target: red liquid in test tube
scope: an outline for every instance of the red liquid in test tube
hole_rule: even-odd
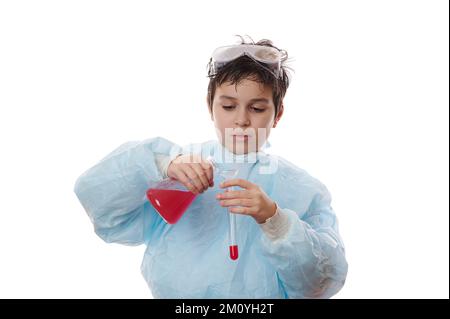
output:
[[[238,246],[236,245],[231,245],[233,246],[229,246],[230,252],[230,257],[233,261],[234,260],[238,259],[239,255],[238,250]]]

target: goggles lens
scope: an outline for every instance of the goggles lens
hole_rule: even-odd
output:
[[[246,54],[261,62],[271,64],[280,62],[283,54],[275,48],[265,46],[255,45],[237,45],[235,46],[230,46],[220,47],[216,49],[213,53],[212,58],[217,62],[228,62]]]
[[[217,48],[213,53],[211,59],[213,69],[213,73],[217,72],[219,68],[229,62],[238,58],[243,55],[247,55],[254,60],[268,65],[271,72],[275,72],[274,74],[277,78],[280,73],[281,62],[286,58],[285,52],[272,47],[257,45],[234,45],[232,46],[226,46]]]

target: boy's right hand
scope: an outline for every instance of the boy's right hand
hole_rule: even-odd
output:
[[[203,193],[207,188],[213,186],[213,167],[211,163],[202,159],[200,155],[190,154],[180,155],[171,162],[168,167],[167,172],[168,177],[179,181],[188,189],[195,194]]]

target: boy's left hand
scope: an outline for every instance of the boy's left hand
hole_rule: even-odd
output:
[[[217,195],[216,197],[220,202],[221,206],[225,207],[234,206],[241,206],[239,207],[232,207],[229,211],[233,213],[248,215],[254,218],[257,223],[264,223],[269,218],[273,216],[276,212],[276,205],[259,186],[243,179],[230,179],[220,184],[220,188],[226,188],[232,186],[239,186],[245,190],[226,191]]]

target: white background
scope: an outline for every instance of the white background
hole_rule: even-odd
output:
[[[333,206],[339,218],[341,234],[346,245],[349,270],[346,285],[335,298],[449,298],[448,160],[449,50],[448,1],[239,1],[91,1],[0,1],[0,137],[1,141],[0,190],[0,298],[21,298],[148,298],[152,296],[139,270],[144,247],[128,247],[104,243],[94,234],[92,225],[73,192],[73,184],[78,176],[123,142],[163,136],[182,145],[216,138],[206,107],[206,65],[214,47],[236,43],[235,34],[249,35],[256,41],[266,37],[290,54],[295,72],[285,100],[285,114],[270,138],[271,151],[302,167],[327,185],[333,196]]]

